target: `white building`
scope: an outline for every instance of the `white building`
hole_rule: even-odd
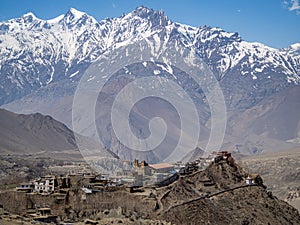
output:
[[[46,176],[34,181],[34,191],[42,194],[43,193],[50,193],[54,192],[55,188],[55,176]]]

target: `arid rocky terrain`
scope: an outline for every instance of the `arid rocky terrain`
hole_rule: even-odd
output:
[[[276,196],[287,201],[296,208],[300,211],[300,197],[299,193],[300,185],[300,148],[295,148],[281,152],[273,153],[263,154],[256,156],[246,157],[242,159],[242,165],[250,171],[260,174],[263,178],[265,183],[268,187],[268,190],[272,191]]]
[[[215,224],[219,225],[230,224],[252,225],[263,224],[281,225],[288,224],[299,224],[300,218],[299,212],[287,203],[274,196],[272,192],[268,191],[260,178],[254,185],[246,185],[245,180],[250,173],[232,160],[216,158],[205,170],[196,172],[189,175],[180,175],[176,181],[166,186],[160,187],[151,186],[138,188],[134,191],[129,191],[124,187],[117,187],[113,190],[93,193],[82,199],[82,193],[78,185],[82,181],[74,179],[64,204],[56,204],[54,195],[34,195],[8,191],[0,193],[0,204],[3,211],[10,212],[1,216],[1,224],[21,224],[22,220],[30,225],[30,219],[25,212],[35,205],[47,203],[53,213],[61,222],[68,221],[72,224]],[[17,217],[12,214],[20,215]]]

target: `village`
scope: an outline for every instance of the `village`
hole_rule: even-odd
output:
[[[107,174],[94,174],[92,171],[82,167],[78,167],[71,165],[55,166],[51,167],[51,174],[38,178],[26,183],[22,183],[15,190],[19,192],[40,194],[43,195],[53,194],[59,192],[63,189],[69,188],[77,182],[77,180],[81,180],[81,188],[84,192],[89,193],[111,189],[118,187],[124,186],[128,188],[136,188],[146,186],[157,185],[161,182],[177,174],[186,175],[204,169],[217,158],[212,154],[205,158],[200,158],[193,162],[190,162],[185,164],[179,161],[173,164],[167,163],[149,164],[145,161],[140,161],[136,159],[131,162],[132,170],[120,172],[114,176]],[[67,171],[67,174],[62,174]]]
[[[234,160],[230,152],[224,151],[219,152],[214,152],[207,157],[198,159],[192,162],[185,163],[177,162],[173,164],[168,163],[150,164],[144,161],[139,162],[136,158],[132,163],[132,171],[126,171],[122,174],[117,174],[117,176],[113,176],[106,174],[94,174],[87,169],[75,167],[72,165],[62,165],[51,168],[51,174],[41,177],[25,183],[21,183],[14,191],[21,203],[17,208],[14,208],[15,212],[35,221],[50,223],[56,223],[59,216],[59,221],[63,221],[67,218],[72,218],[71,214],[79,213],[84,205],[92,210],[98,203],[95,203],[96,196],[100,198],[102,206],[106,204],[110,207],[114,204],[109,193],[126,193],[148,196],[153,195],[151,189],[167,186],[178,180],[180,176],[187,176],[202,171],[208,167],[212,162],[217,163],[225,160],[229,165],[234,164]],[[253,175],[249,174],[244,180],[244,185],[253,185],[262,183],[260,175]],[[66,213],[66,205],[73,205],[72,211]],[[203,185],[211,185],[209,181]],[[62,174],[63,171],[68,171],[66,174]],[[74,208],[78,208],[78,213]],[[77,218],[77,214],[72,217]],[[9,204],[5,207],[10,208]],[[64,215],[70,213],[67,217]]]

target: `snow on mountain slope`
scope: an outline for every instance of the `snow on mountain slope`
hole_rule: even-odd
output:
[[[43,86],[45,86],[51,82],[60,80],[75,72],[77,68],[84,64],[84,60],[90,61],[96,58],[95,54],[100,54],[103,50],[98,37],[100,36],[97,22],[91,17],[84,14],[79,18],[73,15],[74,10],[70,10],[62,19],[55,23],[45,21],[38,19],[31,13],[27,14],[20,18],[7,21],[1,24],[0,46],[1,68],[0,66],[1,82],[0,90],[1,98],[0,103],[8,102],[27,94]]]
[[[225,32],[219,28],[201,27],[197,42],[194,45],[201,51],[203,59],[207,59],[207,63],[212,66],[213,70],[222,77],[229,73],[236,65],[240,71],[241,75],[250,74],[255,80],[255,74],[270,72],[267,68],[271,68],[271,71],[275,72],[280,72],[288,76],[288,79],[292,80],[297,83],[299,80],[299,72],[288,62],[288,58],[286,55],[282,55],[279,50],[271,48],[260,43],[250,43],[242,40],[240,36],[236,33],[229,33]]]
[[[299,60],[292,54],[273,49],[259,43],[250,43],[243,41],[237,33],[228,33],[219,28],[213,28],[205,26],[197,28],[177,23],[171,22],[163,12],[143,7],[139,7],[133,11],[118,18],[106,19],[99,22],[85,13],[72,8],[65,14],[51,20],[42,20],[35,17],[33,13],[28,13],[19,18],[13,19],[0,23],[0,104],[11,102],[51,83],[66,79],[73,81],[78,80],[88,66],[104,52],[112,48],[128,44],[150,36],[154,46],[160,46],[173,39],[188,47],[193,47],[197,49],[200,55],[208,64],[219,79],[234,71],[242,75],[251,76],[254,81],[259,76],[265,76],[271,79],[272,73],[284,75],[287,82],[299,83]]]
[[[295,43],[293,44],[287,48],[283,49],[280,50],[281,53],[285,55],[288,59],[289,63],[294,67],[295,67],[299,76],[300,70],[300,43]]]
[[[265,99],[277,93],[292,88],[300,83],[300,64],[299,49],[297,44],[285,49],[275,49],[259,43],[250,43],[243,40],[238,33],[231,33],[218,28],[206,26],[194,27],[170,21],[164,13],[143,7],[139,7],[133,11],[120,17],[105,19],[99,22],[85,13],[71,8],[66,14],[50,20],[42,20],[29,13],[19,18],[0,23],[0,105],[15,112],[27,113],[40,112],[48,114],[70,126],[72,119],[72,103],[75,91],[79,80],[91,63],[104,53],[110,54],[113,49],[140,41],[146,37],[153,55],[165,48],[173,48],[180,53],[193,48],[196,54],[207,63],[219,81],[225,98],[228,120],[227,134],[244,133],[234,126],[239,123],[242,128],[243,119],[237,121],[238,116],[249,109],[253,108]],[[210,116],[209,105],[201,88],[185,76],[180,69],[160,62],[142,62],[135,64],[129,65],[117,72],[118,76],[122,77],[121,82],[115,81],[110,84],[107,98],[112,101],[115,93],[123,84],[124,80],[155,75],[173,80],[183,87],[192,97],[199,110],[200,122],[204,132],[202,139],[206,142],[210,128]],[[96,120],[106,122],[98,126],[105,128],[102,136],[107,147],[116,153],[122,150],[118,141],[112,134],[111,129],[110,119],[99,113]],[[131,120],[131,124],[136,132],[145,132],[137,118]],[[228,141],[232,147],[242,139],[247,144],[248,140],[241,136]],[[255,141],[260,132],[246,145],[257,147]],[[275,143],[273,140],[266,140],[262,137],[268,147]],[[171,118],[171,114],[164,110],[161,110],[166,118]],[[97,81],[97,76],[86,78],[91,82]],[[290,139],[297,138],[293,132]],[[96,133],[91,133],[89,137],[94,137]],[[153,112],[160,111],[154,107]]]

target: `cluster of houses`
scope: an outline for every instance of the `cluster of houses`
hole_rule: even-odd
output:
[[[166,163],[156,164],[148,164],[144,161],[140,162],[135,159],[133,168],[132,173],[127,175],[111,176],[104,174],[100,175],[96,175],[89,173],[78,173],[63,175],[47,175],[29,182],[25,183],[21,183],[16,189],[18,192],[33,193],[44,195],[60,192],[64,189],[67,189],[79,184],[83,192],[87,194],[97,191],[112,189],[119,186],[140,187],[154,182],[154,183],[164,179],[173,174],[176,173],[175,166],[171,164]]]
[[[94,197],[97,192],[122,190],[126,190],[130,192],[138,192],[145,188],[139,188],[150,185],[152,189],[154,183],[156,187],[168,185],[173,182],[181,176],[186,176],[205,169],[212,163],[218,164],[226,162],[230,165],[234,165],[234,160],[230,152],[223,151],[214,152],[207,157],[203,157],[188,163],[177,162],[173,164],[167,163],[149,164],[145,161],[140,161],[136,159],[131,161],[132,169],[113,176],[106,174],[96,175],[91,173],[87,170],[80,170],[80,166],[69,165],[65,165],[61,167],[55,167],[51,168],[52,175],[43,176],[30,182],[20,184],[16,189],[18,192],[22,192],[29,196],[32,196],[35,201],[28,201],[26,204],[27,213],[36,221],[40,222],[55,223],[57,217],[51,213],[51,209],[55,214],[56,207],[67,205],[73,192],[77,194],[76,199],[83,203],[89,203]],[[261,177],[257,174],[249,174],[245,179],[245,185],[264,185]],[[204,186],[209,186],[216,185],[212,180],[204,180]],[[39,197],[39,195],[50,195],[45,199],[52,199],[44,205],[44,197]],[[53,175],[54,174],[63,174],[64,170],[68,172],[63,175]],[[56,205],[53,209],[51,204]]]
[[[120,186],[133,187],[140,187],[149,185],[160,182],[169,178],[175,174],[187,175],[206,168],[212,162],[218,163],[222,160],[226,160],[230,164],[234,163],[233,157],[232,157],[230,152],[224,151],[219,152],[214,152],[205,158],[200,158],[194,161],[184,164],[181,162],[177,162],[173,164],[168,163],[150,164],[144,161],[139,162],[139,160],[135,159],[132,164],[133,166],[132,170],[123,174],[119,174],[118,176],[100,175],[96,175],[85,173],[81,173],[69,174],[65,176],[59,176],[51,175],[45,176],[27,183],[22,183],[17,189],[17,191],[29,193],[35,193],[47,195],[56,192],[57,190],[70,188],[72,183],[76,182],[81,179],[81,188],[84,193],[87,194],[97,191],[105,190]],[[245,179],[245,183],[249,185],[258,184],[262,183],[262,180],[259,175],[250,175]]]

